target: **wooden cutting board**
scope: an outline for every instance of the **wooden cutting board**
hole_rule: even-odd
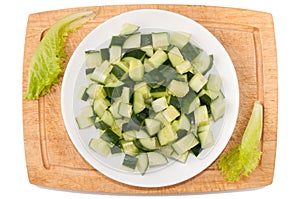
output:
[[[138,194],[173,194],[206,192],[247,188],[265,186],[271,184],[273,179],[277,137],[278,101],[278,91],[276,49],[272,15],[267,13],[241,9],[204,6],[178,5],[122,5],[118,6],[105,6],[57,10],[33,14],[29,15],[26,36],[24,51],[23,80],[23,97],[27,89],[29,62],[44,32],[59,19],[73,12],[85,10],[94,10],[98,13],[96,17],[74,33],[69,34],[66,50],[68,55],[65,65],[80,41],[92,30],[106,20],[121,13],[132,10],[144,8],[153,8],[173,11],[191,18],[205,27],[223,44],[233,61],[238,77],[240,92],[240,106],[238,118],[234,132],[227,146],[223,152],[224,153],[240,142],[252,110],[253,103],[257,98],[264,104],[264,122],[261,148],[263,155],[258,167],[249,177],[242,177],[240,181],[232,183],[226,182],[217,167],[218,159],[205,170],[191,179],[175,185],[159,188],[143,188],[126,185],[115,181],[105,176],[91,167],[80,155],[75,148],[69,138],[62,119],[60,101],[61,82],[53,88],[51,93],[35,101],[23,101],[23,111],[24,141],[28,174],[30,183],[42,186],[72,190],[109,193]]]

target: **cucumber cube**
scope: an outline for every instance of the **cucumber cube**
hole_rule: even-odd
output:
[[[171,106],[167,106],[169,107],[163,111],[162,114],[166,119],[169,123],[176,119],[179,115],[180,117],[180,113],[174,106],[170,105]]]
[[[187,60],[184,61],[177,65],[175,67],[178,73],[182,74],[186,73],[192,69],[192,67],[191,63]]]
[[[140,27],[140,26],[134,24],[128,23],[124,23],[122,26],[120,33],[120,35],[126,35],[131,34],[137,31]]]
[[[136,146],[133,141],[129,141],[121,140],[120,143],[121,147],[123,150],[125,154],[125,156],[127,155],[134,156],[138,154],[139,152],[139,150]]]
[[[107,142],[100,138],[98,139],[92,138],[89,143],[88,146],[96,152],[104,156],[106,156],[110,154],[111,148],[110,150],[110,146]]]
[[[85,54],[85,62],[87,67],[89,68],[93,68],[97,66],[100,66],[102,62],[102,58],[100,52],[101,51],[91,50],[90,51],[86,51]]]
[[[210,105],[210,108],[212,115],[214,121],[216,121],[224,115],[226,107],[226,105],[224,101],[221,97],[217,97],[215,100],[214,99]]]
[[[169,123],[162,113],[163,112],[159,112],[154,116],[154,120],[155,119],[159,121],[164,125],[168,125]]]
[[[108,143],[112,144],[116,144],[119,140],[120,138],[115,132],[110,129],[106,129],[108,130],[105,130],[103,134],[101,135],[101,139],[102,139]]]
[[[198,93],[204,86],[207,82],[207,79],[200,73],[196,73],[191,79],[189,82],[189,86],[196,92]]]
[[[207,130],[205,131],[201,131],[203,132],[198,133],[199,141],[200,139],[201,147],[204,149],[210,147],[214,145],[214,138],[212,132],[213,131]]]
[[[118,99],[117,101],[116,99],[108,109],[112,114],[115,119],[119,119],[123,117],[119,114],[119,106],[122,101],[120,100],[122,99]]]
[[[169,46],[169,33],[167,32],[160,32],[158,33],[152,33],[152,44],[154,49],[165,48],[168,46]]]
[[[210,74],[208,78],[207,87],[208,90],[217,91],[215,92],[220,91],[222,85],[222,81],[220,76],[212,74]]]
[[[170,44],[171,44],[178,47],[180,49],[188,43],[192,35],[189,33],[178,31],[174,32],[173,33],[171,36],[170,40]]]
[[[124,157],[122,165],[128,169],[130,172],[130,170],[134,171],[136,167],[138,160],[138,158],[134,156],[126,154],[125,153],[125,157]]]
[[[143,79],[144,73],[144,67],[141,61],[137,59],[133,59],[129,61],[129,76],[132,80],[137,81],[141,81]]]
[[[81,129],[86,128],[92,126],[94,123],[93,119],[91,118],[93,117],[88,117],[82,114],[80,115],[75,118],[78,126],[80,130]]]
[[[158,152],[153,151],[151,152],[147,152],[148,159],[149,161],[149,165],[150,167],[155,166],[164,165],[168,163],[168,161],[166,157],[162,154]]]
[[[167,102],[166,97],[161,97],[153,101],[152,102],[152,107],[155,112],[159,112],[167,108],[168,106]]]
[[[134,33],[136,34],[131,34],[131,35],[127,37],[123,44],[122,48],[125,49],[133,49],[140,48],[141,40],[141,33]]]
[[[193,133],[189,133],[174,143],[172,145],[173,149],[175,150],[178,155],[182,154],[189,150],[195,146],[199,143],[198,139],[195,137]]]
[[[119,62],[121,58],[122,54],[122,47],[120,46],[111,46],[109,50],[110,56],[110,63],[117,62]]]
[[[181,52],[184,57],[191,62],[198,56],[200,52],[198,48],[197,48],[192,44],[189,42],[187,44],[182,47]]]
[[[134,95],[133,108],[133,112],[136,114],[142,112],[145,108],[146,107],[145,104],[143,94],[140,92],[135,92]]]
[[[171,125],[167,125],[160,131],[159,131],[157,136],[160,144],[162,146],[166,145],[176,140],[177,139],[177,135],[173,130]]]
[[[156,134],[156,133],[160,131],[161,127],[161,122],[155,119],[152,119],[148,118],[144,120],[146,121],[145,122],[146,128],[150,136],[152,136]]]
[[[149,62],[153,65],[153,67],[157,68],[165,62],[168,58],[167,54],[161,49],[157,49],[159,50],[156,50],[154,54],[149,58]]]
[[[119,108],[119,114],[124,117],[129,118],[131,117],[132,113],[132,105],[124,103],[120,103]]]
[[[204,105],[202,105],[195,109],[194,113],[195,123],[197,126],[201,126],[209,124],[209,119],[207,107]]]
[[[130,99],[130,88],[127,87],[123,87],[121,97],[123,103],[129,103]]]
[[[102,114],[103,116],[105,110],[107,109],[109,105],[105,102],[105,99],[100,99],[102,98],[94,100],[93,108],[96,114],[100,117],[102,117]]]
[[[171,95],[173,95],[177,97],[184,97],[189,91],[189,86],[187,82],[178,81],[176,80],[172,80],[168,86],[169,91],[173,94]]]
[[[180,129],[184,130],[189,131],[191,126],[190,122],[188,118],[185,114],[181,114],[180,118],[179,119],[179,129]]]
[[[180,51],[177,47],[173,47],[168,53],[168,57],[170,61],[173,66],[176,66],[182,63],[183,61],[184,63],[184,59]]]
[[[112,126],[114,122],[114,119],[110,111],[106,110],[106,112],[105,110],[101,118],[102,121],[109,126]]]

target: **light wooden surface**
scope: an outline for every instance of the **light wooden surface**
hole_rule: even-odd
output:
[[[242,177],[240,181],[233,183],[227,183],[216,167],[217,160],[204,171],[191,179],[175,185],[159,188],[143,188],[126,185],[112,180],[92,168],[78,153],[69,138],[63,123],[60,106],[60,97],[61,83],[54,87],[51,93],[35,101],[23,101],[23,119],[24,141],[28,174],[30,183],[42,186],[72,190],[111,193],[140,194],[166,194],[189,193],[217,191],[257,187],[271,184],[273,179],[277,137],[278,91],[276,49],[272,15],[266,13],[239,9],[203,6],[171,5],[125,5],[121,6],[106,6],[58,10],[33,14],[29,16],[28,21],[24,51],[23,80],[23,97],[27,89],[29,61],[44,31],[61,18],[73,12],[81,10],[96,10],[97,17],[81,28],[75,33],[69,34],[66,50],[68,55],[66,63],[79,43],[89,32],[109,18],[127,11],[143,8],[156,8],[176,12],[191,18],[207,28],[224,45],[232,60],[238,76],[240,92],[240,110],[235,130],[228,144],[223,153],[229,150],[240,141],[251,113],[253,103],[257,98],[264,104],[264,124],[261,148],[263,152],[262,158],[258,167],[249,177]]]

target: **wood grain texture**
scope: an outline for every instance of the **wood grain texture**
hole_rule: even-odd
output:
[[[267,13],[240,9],[203,6],[179,5],[123,5],[119,6],[106,6],[58,10],[32,14],[28,17],[28,21],[24,51],[23,80],[23,97],[27,89],[29,61],[44,32],[59,19],[75,11],[88,10],[95,10],[98,16],[74,33],[69,34],[66,50],[68,55],[65,65],[79,43],[88,33],[106,20],[112,17],[127,11],[144,8],[153,8],[173,11],[191,18],[205,27],[223,44],[233,61],[238,77],[240,92],[240,108],[237,123],[233,134],[227,146],[223,152],[224,153],[240,142],[252,110],[253,103],[257,98],[264,104],[264,122],[261,148],[263,152],[262,158],[258,167],[249,177],[242,177],[240,181],[233,183],[227,183],[217,168],[217,160],[204,171],[191,179],[175,185],[159,188],[143,188],[126,185],[110,179],[94,169],[82,158],[73,145],[69,138],[64,125],[61,113],[60,100],[61,82],[53,88],[51,93],[35,101],[23,101],[23,126],[25,151],[28,174],[30,183],[37,185],[70,190],[111,193],[134,194],[168,194],[191,193],[230,190],[263,186],[271,184],[273,179],[277,139],[278,97],[276,47],[272,15]]]

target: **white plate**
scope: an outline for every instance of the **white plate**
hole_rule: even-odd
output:
[[[224,48],[210,32],[199,24],[188,18],[178,14],[162,10],[144,9],[125,13],[112,18],[100,25],[89,34],[80,44],[75,51],[70,60],[66,69],[62,85],[61,101],[62,111],[64,122],[69,135],[73,143],[79,152],[84,158],[88,162],[97,170],[107,176],[117,181],[131,185],[145,187],[159,187],[171,185],[184,181],[198,174],[208,167],[220,154],[224,149],[230,138],[234,129],[238,113],[239,101],[239,93],[237,77],[235,70],[230,58]],[[224,117],[212,125],[212,130],[214,134],[215,144],[213,147],[203,150],[197,158],[190,154],[185,164],[177,162],[171,161],[168,165],[151,169],[143,176],[136,172],[128,172],[120,169],[122,161],[122,155],[111,155],[107,157],[103,157],[92,150],[88,147],[89,140],[93,137],[97,138],[99,135],[94,127],[82,130],[78,129],[75,119],[80,110],[86,104],[77,98],[77,92],[82,85],[88,85],[85,79],[84,66],[84,52],[87,50],[97,49],[108,46],[108,42],[113,35],[119,34],[122,24],[126,22],[136,24],[140,26],[142,32],[150,32],[154,30],[175,31],[184,31],[192,34],[191,40],[210,54],[214,54],[214,66],[210,73],[216,73],[221,76],[223,83],[223,91],[226,97],[226,111]]]

